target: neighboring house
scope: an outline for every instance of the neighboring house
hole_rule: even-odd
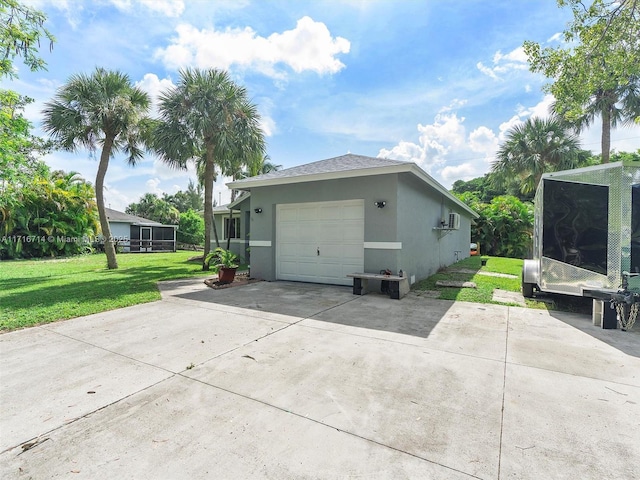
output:
[[[353,281],[345,275],[355,272],[379,273],[386,268],[397,274],[401,269],[409,278],[411,283],[429,276],[442,267],[469,256],[470,226],[477,214],[454,196],[414,163],[348,154],[342,156],[227,183],[230,188],[246,192],[242,197],[225,207],[227,214],[231,208],[239,242],[250,247],[251,275],[266,280],[287,280],[346,285]]]
[[[106,208],[106,212],[112,236],[118,246],[125,252],[157,252],[176,251],[176,225],[165,225],[148,219]]]

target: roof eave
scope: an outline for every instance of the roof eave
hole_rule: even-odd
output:
[[[301,183],[305,183],[317,181],[341,179],[377,175],[400,173],[412,173],[440,193],[444,195],[461,208],[470,214],[474,218],[478,218],[479,215],[447,190],[416,164],[411,162],[407,162],[401,164],[377,167],[323,173],[263,179],[255,179],[249,178],[225,184],[230,188],[238,190],[249,191],[253,188]]]
[[[251,188],[310,182],[316,181],[329,180],[386,174],[408,172],[411,168],[411,164],[407,162],[406,164],[395,165],[348,170],[294,176],[288,177],[279,177],[263,179],[255,179],[249,178],[225,184],[232,189],[249,191]]]

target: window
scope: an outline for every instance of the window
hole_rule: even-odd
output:
[[[230,220],[227,216],[224,220],[224,239],[228,238],[237,239],[241,238],[240,235],[240,218],[231,218],[231,225],[229,222]]]

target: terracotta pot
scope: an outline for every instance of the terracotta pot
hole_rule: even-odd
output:
[[[235,268],[220,267],[218,274],[218,281],[221,283],[232,283],[235,277],[235,274],[237,269]]]

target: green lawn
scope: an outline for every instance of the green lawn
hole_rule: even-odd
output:
[[[482,303],[499,303],[492,300],[493,290],[497,288],[508,291],[521,292],[522,259],[482,256],[488,262],[482,267],[480,257],[470,257],[454,264],[430,277],[415,284],[412,289],[418,293],[422,291],[439,292],[438,296],[429,294],[435,298]],[[545,301],[533,299],[524,299],[528,308],[568,311],[587,314],[591,314],[591,302],[589,298],[552,294],[543,295]],[[436,287],[436,280],[448,280],[471,281],[477,285],[477,289],[469,288]],[[479,271],[509,274],[516,276],[516,278],[508,278],[494,277],[478,274]],[[472,270],[474,273],[457,273],[452,270]]]
[[[214,272],[202,272],[200,262],[187,262],[188,258],[194,256],[195,252],[180,251],[173,253],[136,254],[118,254],[119,269],[107,270],[105,254],[95,254],[64,259],[5,261],[0,262],[0,332],[104,311],[161,299],[156,285],[158,281],[198,276],[212,276]]]
[[[430,277],[415,284],[413,288],[416,292],[425,291],[437,291],[441,293],[435,298],[483,303],[497,303],[492,300],[493,292],[495,288],[516,292],[520,291],[520,279],[523,263],[522,259],[495,257],[481,257],[487,260],[486,266],[482,266],[480,257],[469,257],[441,271]],[[435,285],[437,280],[453,280],[474,282],[478,288],[465,288],[439,287]],[[479,271],[492,272],[515,275],[517,278],[507,278],[487,276],[478,274]],[[457,273],[452,270],[470,270],[474,273]]]

